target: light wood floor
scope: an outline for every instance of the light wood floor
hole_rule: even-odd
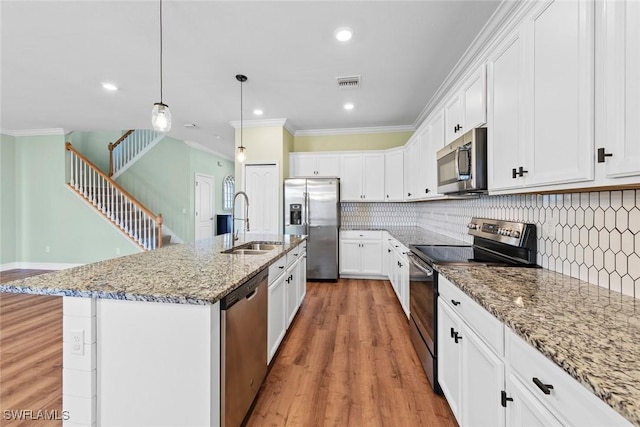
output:
[[[456,426],[455,420],[445,399],[433,393],[410,341],[407,319],[400,307],[388,281],[340,280],[337,284],[309,282],[307,296],[287,337],[282,345],[257,399],[247,426]]]
[[[12,427],[23,426],[50,427],[63,425],[61,421],[49,420],[9,421],[5,419],[5,410],[32,410],[35,417],[38,410],[57,411],[60,417],[62,413],[62,297],[57,297],[4,293],[0,293],[0,426]],[[1,273],[0,281],[4,282],[43,273],[43,270],[13,270]]]

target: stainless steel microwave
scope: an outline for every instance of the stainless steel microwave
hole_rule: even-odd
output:
[[[438,194],[454,194],[487,193],[487,163],[486,128],[477,128],[469,131],[437,152]]]

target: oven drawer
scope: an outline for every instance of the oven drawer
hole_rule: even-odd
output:
[[[443,276],[439,274],[438,279],[438,289],[439,297],[455,312],[500,356],[504,356],[504,327],[502,323]]]

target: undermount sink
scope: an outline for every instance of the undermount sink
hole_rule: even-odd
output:
[[[221,252],[226,254],[241,255],[259,255],[264,254],[272,250],[276,249],[284,243],[280,242],[269,242],[256,241],[243,244]]]

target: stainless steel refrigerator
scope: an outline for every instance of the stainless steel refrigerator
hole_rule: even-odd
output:
[[[340,178],[294,178],[284,180],[284,234],[308,234],[307,251],[307,278],[311,280],[338,280],[338,233],[340,222],[339,206],[340,196]]]

